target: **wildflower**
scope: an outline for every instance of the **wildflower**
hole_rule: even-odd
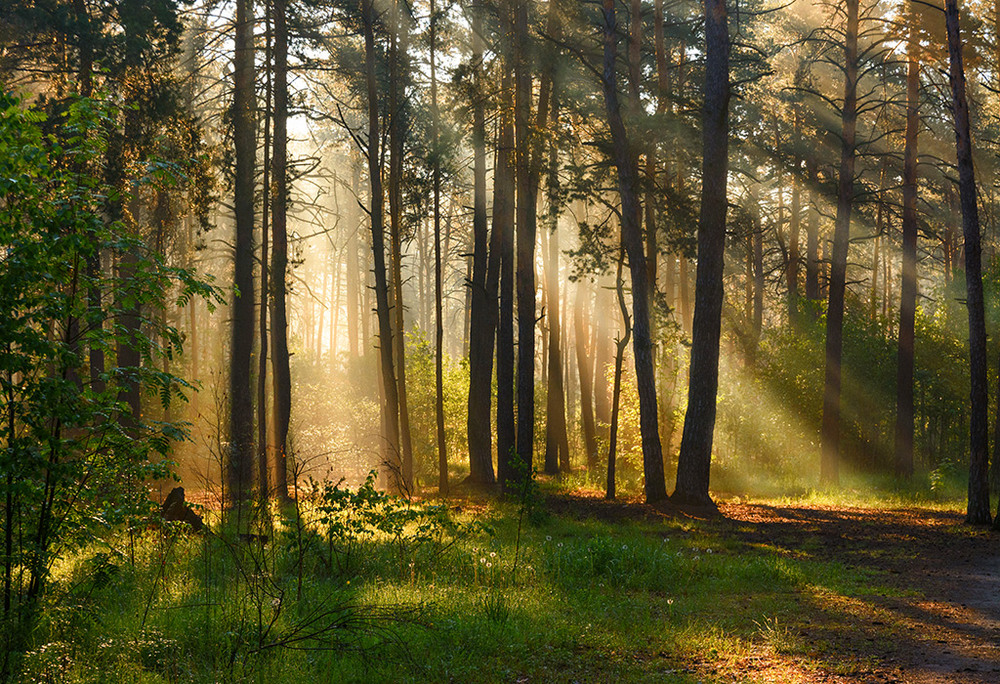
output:
[[[563,543],[562,542],[558,542],[557,546],[561,548],[563,545]]]
[[[674,601],[674,599],[672,598],[668,598],[667,600],[667,604],[669,605],[673,605]]]
[[[497,552],[493,551],[489,553],[491,558],[495,558],[496,557],[496,553]]]
[[[622,545],[622,550],[627,550],[628,548],[629,547],[625,544]]]
[[[491,562],[487,562],[486,565],[487,568],[491,568],[492,567],[492,563]]]
[[[707,554],[712,554],[713,552],[714,551],[710,548],[706,549],[706,551]]]
[[[552,540],[552,539],[551,535],[546,535],[546,540],[547,542]]]
[[[486,561],[485,557],[481,557],[480,560],[480,562],[481,564],[486,562]]]

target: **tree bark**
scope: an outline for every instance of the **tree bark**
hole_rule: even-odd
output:
[[[703,115],[703,158],[701,206],[698,230],[698,255],[695,308],[693,325],[688,400],[678,462],[677,485],[671,499],[677,503],[714,506],[709,493],[709,480],[716,409],[720,334],[723,297],[723,267],[727,205],[728,140],[729,134],[729,38],[725,0],[705,0],[706,51],[705,96]]]
[[[392,332],[389,305],[389,290],[385,259],[382,169],[380,150],[380,128],[376,52],[374,38],[374,26],[376,15],[372,0],[361,0],[361,8],[365,47],[365,69],[368,104],[368,123],[367,158],[370,180],[370,218],[379,346],[379,360],[383,401],[382,418],[384,429],[384,467],[390,480],[390,486],[397,492],[405,490],[400,478],[402,467],[399,450],[399,407],[393,359]]]
[[[234,192],[235,220],[234,294],[231,311],[232,325],[229,389],[229,432],[230,444],[226,467],[227,504],[236,510],[237,524],[241,522],[244,502],[249,494],[253,476],[253,414],[251,382],[251,360],[254,330],[254,266],[253,243],[254,221],[254,185],[255,149],[253,16],[251,0],[236,0],[233,111],[233,128],[235,157]]]
[[[401,452],[401,484],[405,493],[413,491],[413,454],[406,387],[405,328],[402,283],[402,181],[404,146],[406,134],[403,112],[403,81],[406,77],[408,41],[409,32],[404,10],[399,7],[403,0],[394,0],[392,8],[392,36],[390,45],[389,132],[390,157],[389,176],[391,267],[394,307],[394,335],[393,339],[395,356],[399,418],[399,433]]]
[[[621,201],[621,242],[629,260],[633,305],[633,349],[640,408],[640,430],[642,442],[645,498],[648,503],[666,499],[661,446],[658,431],[657,404],[648,300],[649,290],[641,226],[641,210],[637,195],[638,175],[638,158],[630,142],[622,119],[616,83],[617,36],[614,0],[603,0],[604,40],[602,82],[605,106],[611,135]]]
[[[990,505],[988,483],[988,406],[986,337],[981,259],[981,243],[977,191],[973,161],[969,110],[967,101],[957,0],[946,0],[945,13],[949,52],[949,79],[951,85],[964,242],[970,361],[970,468],[968,490],[967,522],[974,524],[990,524]],[[1000,511],[996,520],[1000,526]]]
[[[575,347],[580,388],[581,406],[581,412],[584,436],[584,442],[589,473],[596,474],[598,453],[597,435],[593,407],[593,362],[586,349],[587,334],[585,326],[585,299],[587,289],[582,281],[577,286],[576,302],[574,309],[574,319]]]
[[[915,318],[917,295],[917,274],[916,267],[918,228],[917,223],[917,192],[919,109],[919,71],[917,34],[914,17],[910,16],[907,49],[907,102],[904,144],[901,297],[897,352],[897,378],[895,440],[894,446],[896,476],[908,479],[914,474],[914,401],[913,388],[914,366]]]
[[[838,199],[831,259],[826,334],[826,359],[821,444],[822,453],[820,475],[822,482],[836,485],[839,481],[840,447],[840,430],[843,326],[850,225],[854,196],[854,181],[856,150],[859,8],[859,0],[845,0],[847,11],[845,50],[845,72],[844,103],[842,111],[842,145],[838,187]]]
[[[472,137],[474,162],[473,259],[472,265],[469,358],[469,383],[467,429],[470,463],[470,482],[480,486],[492,486],[495,482],[492,457],[491,411],[494,338],[496,329],[499,264],[499,251],[497,213],[505,214],[508,198],[501,192],[494,195],[494,228],[492,237],[487,234],[485,120],[483,97],[483,32],[481,8],[477,6],[471,9],[472,57],[474,72],[473,129]],[[498,161],[496,184],[500,185],[503,172]]]
[[[288,440],[291,406],[291,385],[288,340],[287,301],[287,271],[288,253],[287,230],[288,190],[287,155],[288,81],[287,72],[288,35],[285,21],[286,0],[274,0],[274,122],[271,195],[273,238],[273,247],[271,267],[272,287],[272,321],[271,325],[274,429],[275,439],[274,495],[281,501],[288,501]]]

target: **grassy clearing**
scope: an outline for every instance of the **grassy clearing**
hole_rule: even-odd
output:
[[[866,597],[898,592],[882,573],[827,560],[812,552],[807,538],[794,554],[776,545],[741,542],[732,524],[680,518],[600,520],[586,515],[527,515],[519,530],[518,504],[463,502],[452,517],[481,525],[464,534],[422,538],[412,524],[403,536],[370,535],[334,545],[314,528],[280,524],[267,545],[153,530],[137,540],[113,539],[104,547],[83,550],[57,568],[50,594],[20,660],[23,682],[410,682],[579,681],[670,682],[726,681],[779,667],[788,682],[810,668],[843,669],[845,660],[834,639],[853,606],[865,606]]]

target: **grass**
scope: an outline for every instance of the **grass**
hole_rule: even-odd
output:
[[[122,538],[76,553],[56,569],[47,602],[21,656],[21,681],[48,682],[407,682],[607,681],[656,682],[756,681],[754,673],[788,667],[781,681],[796,681],[797,671],[846,668],[834,639],[802,637],[807,626],[834,624],[852,611],[866,611],[866,597],[898,591],[884,574],[821,558],[807,542],[796,554],[774,545],[744,543],[725,524],[687,519],[626,519],[613,522],[584,517],[544,515],[521,527],[516,582],[512,584],[519,515],[516,503],[464,502],[459,522],[482,524],[468,534],[419,541],[413,528],[405,539],[371,535],[355,539],[346,568],[323,559],[329,550],[321,535],[307,536],[303,545],[301,595],[299,587],[299,543],[292,526],[280,527],[267,547],[151,529],[139,539],[132,559]],[[844,504],[845,499],[816,499],[808,502]]]

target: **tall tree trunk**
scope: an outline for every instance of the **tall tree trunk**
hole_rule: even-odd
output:
[[[357,207],[360,200],[360,167],[356,164],[351,164],[351,186],[354,197],[347,203],[350,208],[348,214],[349,218],[348,233],[346,248],[346,289],[347,301],[346,312],[350,355],[353,360],[359,357],[359,316],[366,315],[361,311],[360,292],[360,268],[358,249],[358,233],[360,229],[361,219]]]
[[[710,467],[716,411],[721,314],[723,299],[723,265],[726,221],[729,120],[729,38],[725,0],[705,0],[706,51],[705,96],[703,115],[703,158],[701,206],[698,233],[698,255],[695,310],[693,324],[688,401],[678,461],[677,484],[672,500],[682,504],[714,505],[709,494]]]
[[[269,266],[270,174],[272,161],[268,158],[271,151],[271,119],[273,92],[273,75],[272,18],[277,2],[269,2],[265,14],[265,62],[266,68],[263,137],[262,208],[261,212],[260,299],[258,318],[259,342],[257,385],[257,483],[259,499],[263,507],[271,493],[268,454],[267,392],[266,392],[268,349]]]
[[[587,333],[585,326],[585,298],[587,294],[587,288],[581,280],[577,287],[576,302],[574,308],[574,319],[575,349],[580,388],[580,399],[584,438],[588,471],[592,475],[596,475],[598,454],[597,433],[593,408],[593,362],[586,349]]]
[[[967,522],[974,524],[988,524],[990,520],[990,505],[988,483],[988,405],[986,337],[981,260],[981,244],[977,192],[973,161],[969,111],[967,100],[957,0],[946,0],[946,22],[949,51],[949,77],[952,94],[961,208],[963,221],[970,360],[971,409],[970,420],[970,468],[968,490]],[[1000,512],[996,520],[1000,526]]]
[[[514,340],[513,323],[514,301],[514,138],[513,121],[511,116],[513,79],[509,69],[505,69],[501,82],[500,109],[500,128],[494,177],[493,214],[493,233],[499,247],[499,310],[497,320],[497,401],[496,418],[497,440],[497,477],[506,492],[514,476],[511,465],[515,449],[516,435],[514,404]],[[509,13],[502,11],[502,34],[507,36],[510,26]]]
[[[432,127],[434,239],[435,261],[435,381],[436,395],[435,406],[438,452],[439,476],[439,495],[448,495],[448,468],[444,413],[443,378],[443,333],[441,232],[440,207],[441,185],[439,119],[438,97],[436,71],[436,32],[438,19],[434,0],[430,0],[430,59]]]
[[[801,140],[800,113],[796,107],[793,124],[793,172],[791,178],[791,192],[790,223],[788,253],[788,261],[786,269],[786,282],[788,290],[788,314],[790,324],[794,326],[798,318],[800,254],[800,224],[801,220],[800,189],[801,157],[800,158]]]
[[[517,362],[517,419],[516,452],[524,468],[524,477],[532,471],[534,444],[534,409],[535,305],[536,291],[534,258],[536,237],[537,180],[533,178],[533,159],[530,130],[532,87],[532,67],[528,53],[528,0],[513,0],[513,57],[515,93],[514,123],[515,137],[517,263],[516,272],[518,335]]]
[[[806,166],[808,186],[809,204],[807,227],[806,279],[805,286],[805,294],[807,299],[816,300],[820,299],[819,270],[819,216],[817,187],[818,181],[817,161],[814,155],[810,153],[806,159]]]
[[[230,447],[226,467],[227,503],[236,510],[237,524],[241,522],[243,504],[249,493],[253,477],[253,415],[251,381],[251,360],[253,341],[254,303],[254,257],[253,253],[255,140],[254,91],[254,60],[252,0],[237,0],[235,27],[233,118],[235,161],[234,199],[235,213],[235,267],[232,312],[229,400],[230,421],[229,425]]]
[[[376,18],[374,0],[360,0],[365,46],[365,69],[368,104],[368,121],[367,160],[370,178],[370,219],[378,333],[379,360],[383,403],[382,416],[384,431],[384,465],[392,488],[397,492],[405,490],[400,477],[402,470],[399,448],[399,407],[393,359],[392,330],[389,305],[389,290],[385,259],[382,166],[379,148],[380,136],[378,86],[374,29]]]
[[[281,501],[288,501],[288,441],[291,405],[291,385],[288,340],[287,299],[287,266],[288,256],[287,233],[288,188],[287,155],[288,81],[287,70],[288,38],[285,17],[287,0],[274,0],[274,121],[271,194],[273,234],[273,249],[271,266],[272,288],[272,320],[271,329],[274,429],[275,443],[274,494]]]
[[[403,99],[404,81],[407,77],[408,44],[409,32],[405,10],[400,7],[403,0],[394,0],[392,8],[392,37],[390,46],[389,131],[390,158],[389,183],[391,262],[391,273],[394,297],[394,335],[393,339],[395,355],[401,454],[401,483],[406,493],[413,492],[413,454],[407,396],[405,365],[405,331],[402,280],[402,222],[403,218],[402,195],[404,145],[406,136]]]
[[[616,80],[617,40],[614,0],[603,0],[604,40],[602,82],[605,106],[611,135],[621,201],[621,242],[629,260],[633,305],[633,349],[640,408],[640,430],[642,442],[645,497],[648,503],[666,499],[662,454],[658,430],[657,406],[648,299],[649,290],[641,226],[641,210],[638,200],[638,158],[629,140],[621,115]]]
[[[839,482],[843,321],[850,225],[854,194],[854,177],[856,150],[859,10],[859,0],[845,0],[847,11],[845,50],[845,72],[844,103],[842,111],[842,149],[839,173],[838,199],[831,259],[826,332],[826,360],[822,422],[822,452],[820,476],[824,483],[835,484]]]
[[[606,498],[613,501],[616,497],[616,473],[617,439],[624,355],[628,345],[631,334],[631,323],[624,295],[624,286],[622,278],[622,270],[624,258],[624,250],[619,254],[616,279],[616,291],[623,322],[623,332],[616,341],[616,349],[610,433],[609,442],[607,477],[606,488]]]
[[[474,198],[473,221],[473,262],[472,266],[469,359],[469,384],[467,428],[470,463],[470,482],[480,486],[491,486],[495,482],[492,458],[491,406],[494,341],[496,327],[499,266],[499,235],[496,213],[503,215],[509,210],[506,206],[510,198],[502,193],[495,193],[494,210],[495,221],[492,238],[487,233],[486,168],[483,55],[482,19],[481,8],[477,6],[471,9],[472,61],[474,72],[473,118]],[[498,161],[495,183],[500,184],[503,172]]]
[[[914,369],[915,315],[917,295],[917,277],[916,266],[918,227],[917,222],[917,178],[919,114],[919,71],[917,34],[911,1],[907,50],[907,102],[904,146],[901,293],[897,354],[897,382],[895,436],[895,470],[897,476],[909,479],[913,475],[914,463],[914,400],[913,389]]]

